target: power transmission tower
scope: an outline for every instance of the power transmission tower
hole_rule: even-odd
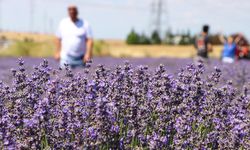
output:
[[[162,19],[162,4],[163,4],[162,0],[158,0],[157,4],[156,5],[157,8],[156,13],[157,13],[156,16],[156,30],[160,33],[161,33]]]
[[[163,30],[165,30],[167,26],[168,22],[168,18],[167,5],[167,0],[152,0],[151,7],[151,18],[152,16],[151,26],[154,32],[155,31],[156,31],[161,34]]]

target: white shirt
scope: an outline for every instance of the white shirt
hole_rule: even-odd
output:
[[[56,36],[61,39],[61,54],[60,54],[62,59],[67,59],[68,56],[78,57],[84,55],[86,50],[86,39],[94,37],[92,35],[92,33],[91,28],[89,24],[86,20],[82,20],[80,19],[75,23],[69,18],[64,18],[60,23],[57,31]]]

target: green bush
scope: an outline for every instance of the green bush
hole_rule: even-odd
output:
[[[132,29],[128,36],[127,35],[126,43],[129,44],[140,44],[140,36]]]
[[[140,44],[145,44],[146,45],[151,44],[150,39],[144,34],[143,33],[140,37]]]
[[[155,30],[155,32],[154,30],[151,36],[151,43],[154,44],[161,44],[161,42],[162,42],[159,34],[158,31]]]
[[[186,35],[182,35],[181,40],[179,43],[179,45],[188,45],[192,44],[192,38],[191,37]]]
[[[174,39],[175,35],[172,33],[171,29],[168,29],[166,33],[165,38],[163,42],[164,42],[164,44],[170,45],[174,45]]]

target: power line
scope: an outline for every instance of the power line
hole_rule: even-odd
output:
[[[151,23],[152,29],[156,31],[161,34],[163,30],[163,28],[164,30],[166,26],[167,28],[167,24],[169,24],[167,8],[167,1],[165,0],[153,0],[151,4],[151,15],[152,19]]]
[[[148,10],[148,8],[144,7],[132,6],[134,7],[132,7],[128,5],[120,5],[110,4],[100,3],[90,2],[86,2],[78,1],[78,4],[82,4],[80,5],[86,8],[90,8],[107,9],[114,10],[127,11],[131,10],[132,11],[140,11],[144,12]],[[64,3],[68,1],[58,0],[54,0],[58,3],[61,3],[66,4]]]
[[[162,6],[163,8],[162,3],[163,3],[162,0],[158,0],[157,9],[156,24],[156,30],[160,33],[161,33],[161,29],[162,17]]]
[[[137,3],[127,4],[121,5],[123,4],[109,3],[102,2],[84,1],[80,1],[80,0],[76,2],[81,8],[86,9],[108,10],[110,10],[121,11],[133,13],[135,12],[144,13],[144,14],[149,12],[147,11],[149,10],[147,6],[133,5]],[[28,0],[25,2],[29,4],[27,5],[29,14],[27,14],[28,18],[27,22],[26,23],[27,27],[28,27],[26,31],[33,32],[37,29],[35,25],[37,20],[35,17],[35,15],[36,11],[39,15],[40,13],[39,9],[41,9],[40,7],[36,6],[38,4],[38,0]],[[52,22],[49,15],[44,13],[46,13],[46,6],[45,6],[41,19],[44,21],[42,29],[39,29],[46,32],[50,31],[51,25],[55,24],[54,23],[54,19]],[[46,1],[51,4],[49,5],[58,4],[64,4],[64,6],[70,2],[67,0],[54,0],[52,1]],[[0,31],[2,27],[2,12],[8,10],[5,10],[1,9],[2,2],[6,2],[4,0],[0,0]]]

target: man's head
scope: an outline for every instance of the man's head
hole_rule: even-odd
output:
[[[71,20],[75,22],[76,21],[77,21],[78,14],[78,10],[76,6],[74,5],[72,5],[68,7],[68,12],[69,16],[71,19]]]
[[[204,25],[203,28],[203,33],[206,33],[206,35],[209,31],[209,26],[208,25]]]

